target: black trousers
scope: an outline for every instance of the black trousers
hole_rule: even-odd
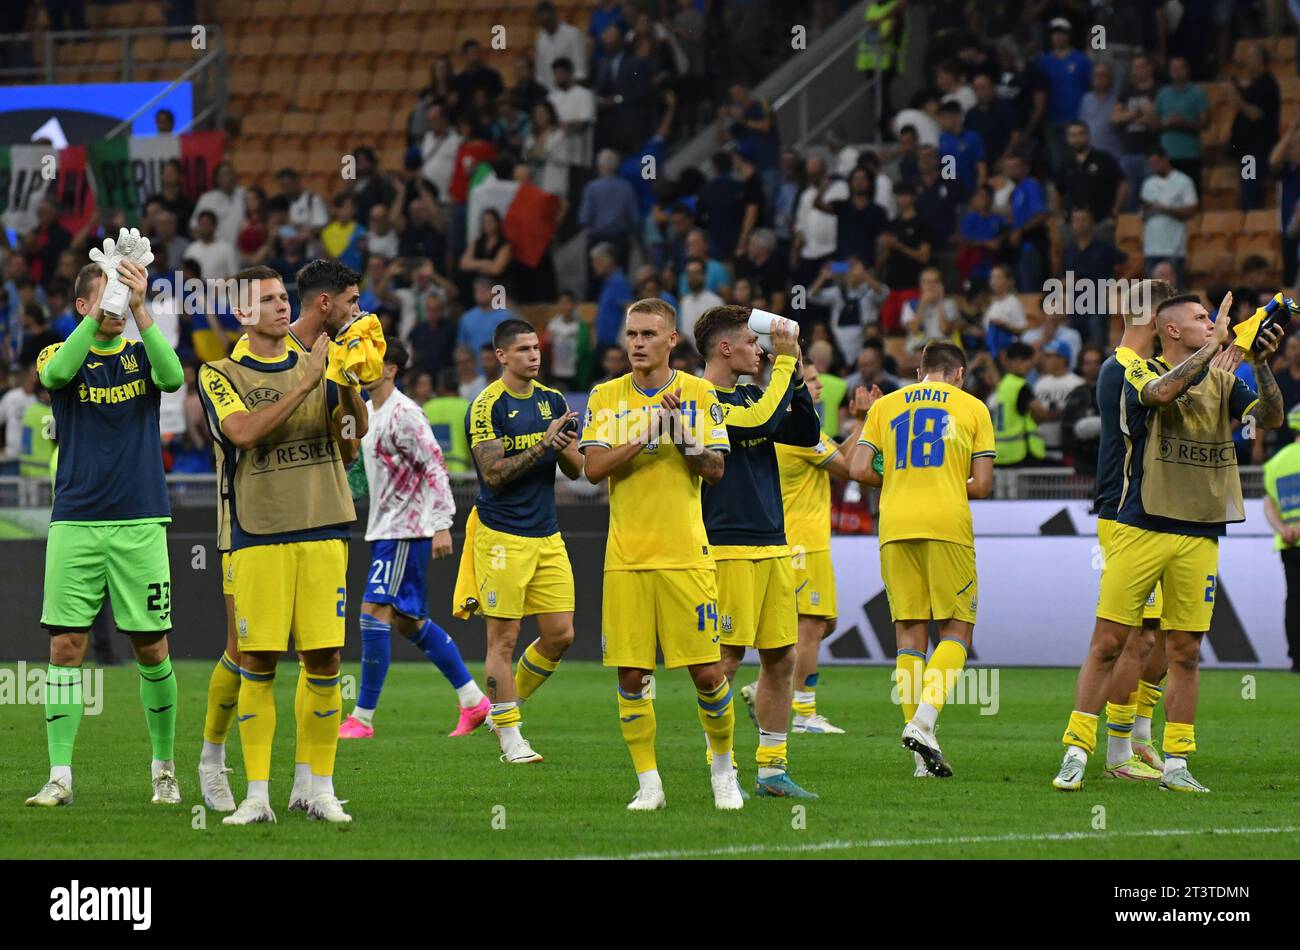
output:
[[[1280,553],[1284,569],[1287,588],[1284,617],[1285,629],[1288,646],[1288,652],[1291,659],[1293,669],[1300,669],[1300,548],[1287,548]]]

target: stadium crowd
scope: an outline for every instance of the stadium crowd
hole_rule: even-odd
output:
[[[435,424],[456,432],[470,400],[500,373],[490,342],[497,322],[522,313],[542,330],[550,383],[574,393],[629,370],[620,342],[624,310],[635,298],[662,297],[680,311],[678,367],[698,368],[691,330],[697,315],[725,301],[782,313],[800,321],[806,352],[822,373],[824,430],[838,435],[850,425],[844,396],[861,383],[889,392],[913,376],[924,340],[944,336],[962,345],[970,360],[967,388],[995,401],[1006,378],[1027,380],[1017,411],[1032,418],[1043,445],[1024,462],[1096,470],[1095,380],[1120,328],[1103,295],[1077,296],[1089,282],[1154,275],[1188,288],[1199,270],[1189,258],[1189,223],[1203,210],[1211,163],[1253,163],[1259,174],[1242,178],[1231,208],[1275,211],[1280,253],[1246,256],[1232,276],[1204,286],[1211,311],[1230,288],[1238,317],[1295,281],[1300,238],[1300,118],[1285,127],[1273,42],[1235,42],[1263,34],[1262,3],[1182,2],[1178,21],[1160,3],[1068,0],[1015,3],[872,3],[868,26],[884,38],[858,56],[865,83],[883,67],[894,100],[882,122],[886,143],[862,148],[833,129],[822,143],[798,151],[783,145],[771,108],[751,87],[790,54],[777,4],[601,0],[586,23],[566,23],[550,1],[536,4],[536,43],[528,52],[494,52],[469,39],[455,56],[434,56],[428,86],[410,106],[404,167],[383,168],[374,149],[357,143],[354,174],[332,194],[315,194],[295,167],[278,169],[271,189],[241,184],[239,168],[226,160],[206,194],[186,195],[178,162],[168,169],[138,222],[154,243],[154,285],[166,291],[180,278],[223,279],[247,264],[265,263],[283,275],[292,296],[297,268],[318,255],[337,258],[363,274],[361,306],[409,344],[413,365],[402,384]],[[11,385],[0,401],[5,473],[24,471],[24,415],[41,394],[32,369],[37,352],[75,327],[73,281],[90,245],[117,231],[123,215],[106,210],[80,234],[68,234],[46,201],[37,227],[0,247],[0,342]],[[172,434],[167,464],[179,472],[211,469],[210,444],[194,382],[197,363],[223,354],[239,331],[232,315],[215,305],[197,317],[166,299],[156,307],[187,368],[183,428]],[[899,103],[909,9],[928,17],[923,88]],[[717,138],[709,165],[669,179],[661,171],[671,148],[702,130]],[[512,183],[526,183],[553,197],[554,221],[511,219]],[[1210,143],[1211,105],[1199,82],[1227,78],[1232,126],[1223,146]],[[1300,402],[1300,341],[1291,339],[1276,360],[1288,410]],[[814,0],[797,4],[812,43],[849,3]],[[557,272],[553,252],[577,235],[586,243],[587,274]],[[1294,435],[1283,428],[1273,442],[1241,439],[1240,461],[1258,463]],[[471,467],[465,445],[443,444],[453,472]],[[1066,282],[1066,306],[1046,304],[1053,281]],[[1139,235],[1121,234],[1132,214],[1142,215]],[[1112,40],[1095,49],[1098,26]],[[647,156],[660,173],[644,177]]]

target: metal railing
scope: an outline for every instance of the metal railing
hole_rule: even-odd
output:
[[[189,123],[174,130],[178,134],[198,128],[221,128],[228,96],[226,58],[222,29],[214,23],[190,26],[122,28],[97,30],[74,30],[0,34],[0,48],[9,49],[9,59],[26,58],[32,65],[0,67],[0,81],[7,84],[40,83],[52,85],[68,81],[69,71],[88,72],[105,82],[133,82],[140,68],[157,68],[180,71],[165,90],[146,103],[110,133],[110,137],[130,128],[132,122],[183,82],[193,82],[195,97],[194,115]],[[198,58],[143,60],[137,55],[136,44],[143,40],[156,38],[167,40],[186,40]],[[72,48],[84,48],[84,43],[119,41],[121,52],[116,62],[70,62],[63,53]],[[201,35],[202,47],[192,45]],[[25,46],[28,55],[21,58]]]

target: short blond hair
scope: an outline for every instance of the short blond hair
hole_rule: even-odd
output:
[[[651,313],[661,317],[670,331],[675,331],[677,327],[677,310],[665,300],[657,298],[644,298],[635,302],[629,306],[625,315],[629,317],[635,312]]]
[[[1170,282],[1158,279],[1142,279],[1131,286],[1128,293],[1120,303],[1125,327],[1151,324],[1160,305],[1175,295],[1176,290]]]

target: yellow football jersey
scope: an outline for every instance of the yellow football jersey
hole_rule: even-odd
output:
[[[250,353],[248,337],[246,333],[239,337],[231,351],[230,358],[235,359]],[[287,349],[305,354],[310,351],[298,338],[291,329],[286,338]]]
[[[838,446],[823,433],[817,446],[810,448],[777,443],[776,448],[779,464],[787,541],[793,554],[798,548],[806,553],[829,550],[831,533],[830,520],[831,497],[830,476],[825,467],[839,451]]]
[[[713,568],[701,507],[701,478],[691,471],[682,452],[672,445],[651,443],[609,478],[610,523],[605,570],[667,570]],[[681,389],[682,415],[696,442],[711,450],[729,451],[724,410],[711,383],[701,378],[675,370],[665,385],[654,392],[639,389],[631,374],[597,385],[590,393],[580,445],[583,450],[592,446],[614,447],[628,443],[647,430],[652,409],[659,406],[661,393]]]
[[[941,540],[974,547],[973,530],[967,490],[972,458],[995,456],[995,436],[987,405],[959,388],[943,382],[918,382],[881,398],[870,409],[859,444],[866,444],[883,457],[884,469],[878,530],[880,543],[909,539]]]

